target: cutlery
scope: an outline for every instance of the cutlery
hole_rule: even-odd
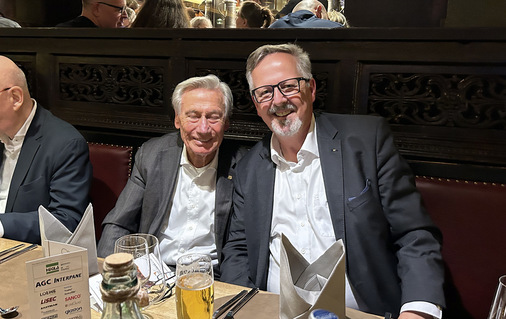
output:
[[[19,306],[15,306],[6,309],[0,308],[0,315],[4,318],[12,318],[17,316],[18,315],[17,310]]]
[[[17,245],[13,247],[6,249],[0,252],[0,256],[2,256],[9,253],[10,252],[15,250],[24,246],[24,244],[21,244]]]
[[[31,245],[13,253],[13,254],[10,255],[1,259],[0,260],[0,264],[1,264],[13,258],[31,250],[35,249],[38,245],[37,244],[33,244]]]
[[[232,298],[225,303],[220,307],[213,313],[213,319],[217,319],[220,316],[231,307],[248,292],[245,290],[243,290],[237,294]]]
[[[238,302],[227,314],[225,317],[225,319],[230,319],[234,318],[234,315],[260,290],[257,288],[252,288],[245,297]]]

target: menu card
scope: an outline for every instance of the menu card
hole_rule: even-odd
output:
[[[44,245],[48,248],[45,252],[46,257],[31,261],[26,262],[26,267],[28,283],[28,299],[30,307],[29,318],[54,319],[58,318],[73,319],[90,319],[91,316],[88,281],[89,276],[88,269],[88,257],[86,249],[73,245],[51,241],[45,241]]]

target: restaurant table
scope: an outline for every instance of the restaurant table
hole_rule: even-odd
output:
[[[0,294],[0,307],[5,308],[13,306],[19,306],[17,319],[28,318],[29,314],[29,309],[27,291],[27,282],[25,262],[43,257],[42,247],[39,247],[14,258],[0,265],[0,281],[1,285]],[[238,319],[272,319],[279,318],[279,295],[266,292],[260,290],[234,317]],[[165,319],[177,319],[176,310],[175,297],[173,296],[159,304],[152,305],[143,312],[147,318],[154,319],[162,318]],[[215,281],[215,309],[239,292],[245,288],[243,287]],[[382,317],[347,308],[346,311],[346,317],[350,319],[376,319]],[[0,238],[0,251],[15,246],[21,242]],[[91,318],[96,319],[100,319],[101,315],[97,312],[91,309]]]

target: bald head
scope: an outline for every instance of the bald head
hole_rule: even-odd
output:
[[[21,87],[28,94],[27,83],[26,78],[23,72],[13,61],[8,58],[4,56],[0,56],[0,84],[2,84],[2,90],[5,83],[10,83],[9,86],[13,86],[15,85]]]
[[[11,60],[4,56],[0,56],[0,133],[7,135],[12,139],[28,117],[32,109],[33,104],[28,90],[26,78],[22,70]]]
[[[296,12],[302,10],[307,10],[312,12],[319,18],[324,19],[328,19],[328,16],[325,8],[323,4],[320,2],[316,0],[302,0],[293,8],[292,12]]]

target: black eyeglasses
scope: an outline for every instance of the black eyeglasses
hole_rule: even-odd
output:
[[[276,86],[283,96],[289,96],[294,95],[300,92],[300,80],[309,81],[309,79],[302,77],[295,77],[297,78],[292,78],[284,80],[275,85],[266,85],[253,89],[251,93],[258,104],[259,103],[267,102],[273,99],[274,94],[274,90]]]
[[[6,88],[0,91],[0,93],[8,90],[12,88],[13,87],[9,87],[7,88]]]
[[[99,2],[96,3],[101,4],[117,9],[119,12],[119,13],[123,14],[123,13],[126,9],[126,7],[122,7],[99,1]]]

